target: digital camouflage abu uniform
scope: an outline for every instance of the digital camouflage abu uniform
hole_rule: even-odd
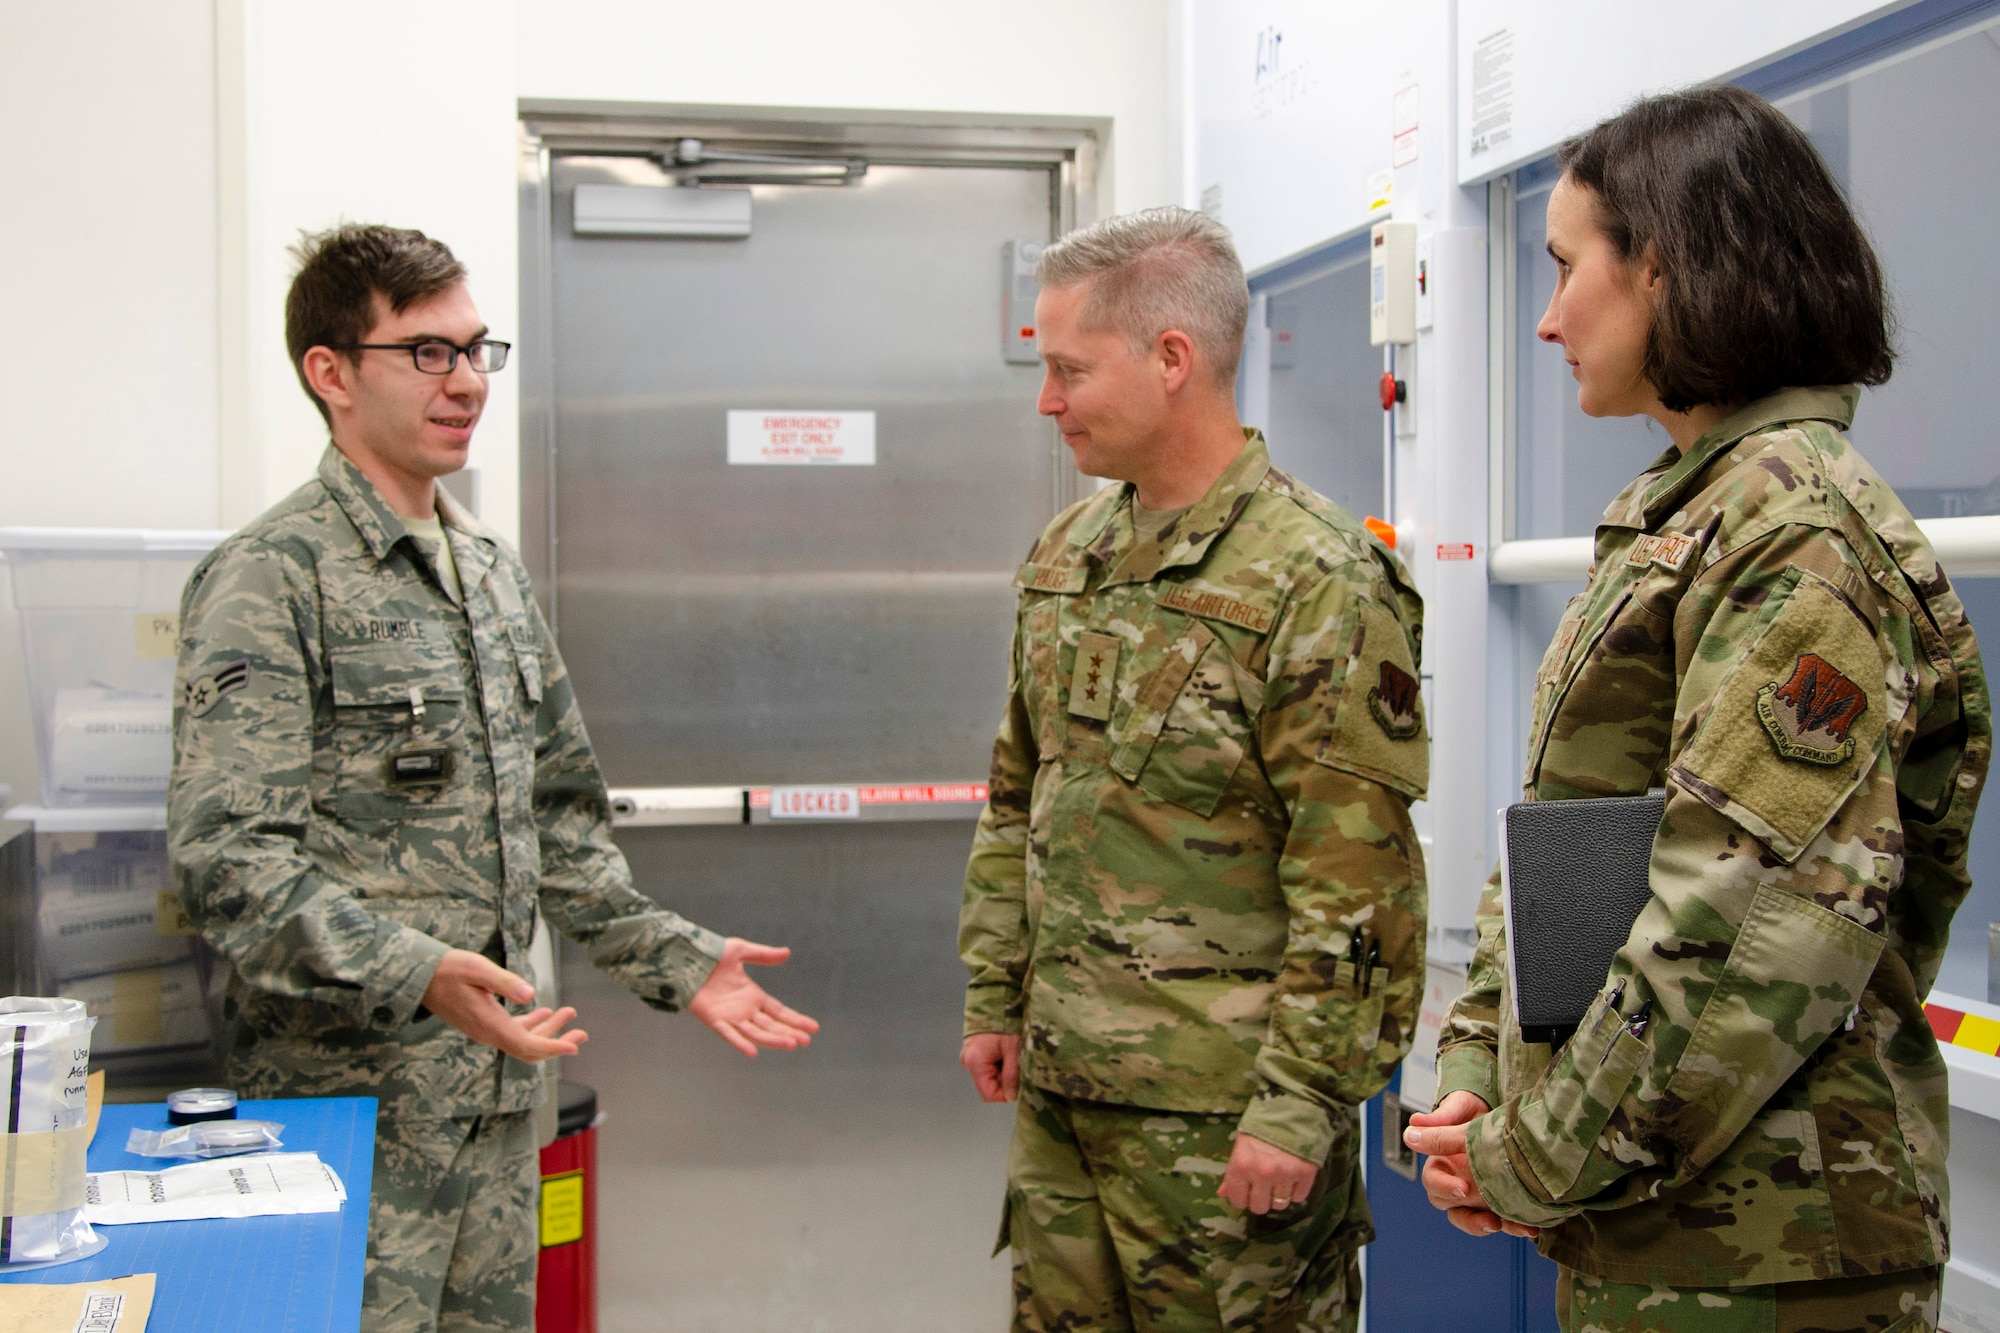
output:
[[[345,457],[330,447],[315,479],[219,547],[196,569],[184,593],[169,823],[172,854],[185,905],[206,939],[235,966],[226,1006],[229,1077],[245,1097],[363,1095],[380,1098],[367,1299],[370,1328],[427,1329],[441,1304],[444,1328],[526,1328],[532,1321],[536,1163],[530,1110],[543,1088],[539,1069],[477,1044],[419,1006],[438,961],[449,947],[475,951],[524,976],[536,908],[649,1005],[681,1008],[711,970],[722,941],[640,896],[610,835],[607,797],[565,670],[516,556],[440,491],[437,498],[464,596],[441,581],[434,558]]]
[[[1668,792],[1652,856],[1652,895],[1583,1024],[1561,1049],[1525,1043],[1512,1019],[1501,903],[1490,885],[1481,907],[1479,951],[1440,1048],[1440,1097],[1467,1088],[1497,1108],[1468,1127],[1471,1167],[1481,1191],[1500,1215],[1541,1227],[1540,1249],[1570,1270],[1579,1303],[1565,1327],[1735,1329],[1724,1310],[1771,1299],[1770,1284],[1902,1276],[1901,1288],[1922,1288],[1948,1256],[1946,1070],[1922,1010],[1968,882],[1967,843],[1991,748],[1990,704],[1980,658],[1961,604],[1907,510],[1843,436],[1858,398],[1851,388],[1790,389],[1750,405],[1703,436],[1684,457],[1671,449],[1612,503],[1597,534],[1594,576],[1570,605],[1537,679],[1525,793],[1538,801]],[[1720,1289],[1655,1300],[1628,1319],[1589,1314],[1631,1308],[1650,1286]],[[1926,1328],[1923,1311],[1893,1293],[1888,1307]],[[1827,1289],[1779,1288],[1779,1298],[1818,1299]]]
[[[1150,540],[1135,533],[1131,486],[1105,488],[1057,518],[1022,567],[1008,706],[995,747],[991,793],[969,864],[959,944],[969,969],[966,1033],[1023,1033],[1023,1088],[1011,1154],[1009,1220],[1021,1328],[1342,1328],[1353,1322],[1353,1249],[1373,1235],[1360,1183],[1357,1105],[1382,1088],[1410,1044],[1423,976],[1426,885],[1407,806],[1424,793],[1428,766],[1417,673],[1421,606],[1400,563],[1351,517],[1270,465],[1262,438],[1256,432],[1206,495]],[[1215,1199],[1237,1128],[1321,1166],[1312,1198],[1260,1218]]]

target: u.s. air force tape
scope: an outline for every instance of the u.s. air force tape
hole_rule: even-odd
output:
[[[1221,620],[1261,634],[1268,632],[1273,624],[1273,611],[1228,596],[1179,585],[1168,585],[1158,596],[1159,604],[1199,617]]]

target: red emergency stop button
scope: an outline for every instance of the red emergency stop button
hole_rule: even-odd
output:
[[[1397,403],[1406,401],[1407,391],[1406,384],[1394,376],[1393,372],[1385,371],[1379,384],[1379,400],[1384,411],[1391,411]]]

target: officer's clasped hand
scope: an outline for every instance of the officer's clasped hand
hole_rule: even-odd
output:
[[[1445,1212],[1453,1225],[1473,1236],[1487,1236],[1498,1232],[1531,1239],[1539,1229],[1502,1218],[1489,1208],[1470,1171],[1466,1145],[1468,1123],[1491,1110],[1486,1102],[1471,1092],[1461,1090],[1451,1093],[1431,1112],[1413,1115],[1404,1136],[1405,1145],[1427,1156],[1421,1179],[1432,1204]]]

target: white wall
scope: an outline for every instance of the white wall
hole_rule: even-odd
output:
[[[1235,0],[1225,5],[1191,0],[1186,13],[1190,101],[1186,202],[1210,210],[1233,231],[1246,268],[1255,273],[1367,225],[1374,214],[1371,180],[1392,166],[1392,108],[1396,90],[1414,85],[1432,4],[1332,5],[1322,0]],[[1449,89],[1433,86],[1431,116],[1442,126]]]
[[[0,323],[0,524],[203,527],[216,523],[216,270],[213,35],[210,0],[115,0],[90,7],[25,3],[0,4],[0,115],[10,163],[6,206],[0,209],[0,283],[7,315]]]
[[[519,0],[519,91],[522,97],[1100,116],[1113,117],[1112,212],[1170,202],[1167,151],[1167,0],[1021,0],[1005,5],[941,3],[931,0],[745,0],[727,5],[611,0]]]
[[[302,230],[320,230],[345,220],[414,227],[447,243],[470,270],[471,292],[497,337],[508,340],[518,322],[513,4],[494,0],[479,7],[413,6],[390,0],[349,0],[336,13],[269,0],[218,0],[216,9],[220,122],[222,413],[220,510],[226,527],[239,525],[309,478],[326,441],[325,426],[299,386],[284,349],[283,302],[294,264],[286,252]],[[488,407],[472,448],[481,475],[483,517],[510,538],[518,528],[518,375],[496,374]]]

